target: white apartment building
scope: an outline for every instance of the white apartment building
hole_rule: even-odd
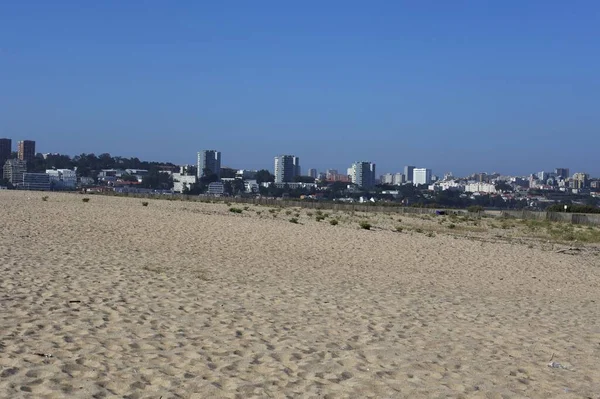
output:
[[[434,191],[444,191],[448,190],[457,191],[465,191],[465,184],[457,180],[446,180],[442,181],[438,181],[433,184],[429,186],[429,190]]]
[[[385,174],[380,176],[381,184],[386,184],[390,185],[394,184],[394,175],[391,173],[387,173]]]
[[[355,180],[355,174],[354,169],[351,165],[351,167],[347,169],[347,174],[350,179],[350,181],[354,182]]]
[[[275,183],[280,183],[293,182],[295,177],[300,175],[301,171],[300,167],[299,158],[293,155],[281,155],[274,158],[274,165]]]
[[[360,161],[356,162],[352,165],[352,175],[353,179],[352,182],[361,188],[369,189],[375,186],[375,174],[376,166],[373,162]]]
[[[173,191],[177,193],[182,193],[186,190],[190,190],[192,185],[196,184],[197,180],[197,175],[190,175],[178,173],[172,173],[173,185]]]
[[[413,173],[413,184],[415,185],[430,184],[431,182],[431,176],[432,174],[431,169],[423,168],[414,168]]]
[[[402,173],[397,173],[393,175],[393,180],[392,184],[395,185],[402,185],[405,181],[405,175]]]
[[[465,191],[475,193],[496,193],[496,189],[494,184],[487,183],[481,182],[471,182],[465,186]]]

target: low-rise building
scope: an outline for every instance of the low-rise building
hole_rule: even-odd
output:
[[[381,184],[392,185],[394,182],[394,175],[391,173],[387,173],[380,176],[380,180]]]
[[[124,174],[126,174],[125,170],[117,169],[102,169],[98,174],[98,180],[103,181],[116,180],[117,177],[121,177]],[[109,179],[109,178],[113,178],[114,179]]]
[[[218,196],[222,196],[223,195],[225,191],[224,186],[222,182],[213,182],[208,185],[208,187],[207,194],[212,195]]]
[[[78,179],[81,186],[91,186],[95,184],[95,182],[93,178],[91,177],[85,177],[83,176]]]
[[[465,186],[465,191],[473,193],[496,193],[496,189],[494,184],[487,183],[481,182],[474,182],[470,183]]]
[[[257,171],[255,170],[247,170],[241,169],[236,172],[236,178],[242,179],[244,180],[248,179],[251,180],[256,179]]]
[[[49,176],[52,189],[75,189],[77,185],[77,178],[75,170],[65,169],[49,169],[45,171]]]
[[[455,191],[465,191],[465,184],[457,180],[441,180],[443,181],[438,181],[433,184],[429,185],[429,190],[434,191],[444,191],[448,190]]]
[[[182,193],[187,190],[190,190],[192,186],[197,183],[197,175],[189,175],[178,173],[173,173],[172,177],[173,179],[173,191],[177,193]]]
[[[314,183],[293,182],[285,183],[279,183],[265,182],[261,184],[263,185],[261,186],[269,188],[272,184],[273,185],[278,188],[282,188],[297,189],[316,188],[318,184]]]
[[[23,182],[19,186],[20,189],[29,190],[48,191],[51,189],[50,176],[46,173],[23,173]]]
[[[250,193],[258,192],[259,190],[259,186],[256,180],[245,180],[244,183],[245,192]]]

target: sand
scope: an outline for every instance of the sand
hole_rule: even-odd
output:
[[[373,230],[363,230],[349,217],[335,227],[300,210],[299,224],[289,223],[291,215],[253,206],[239,215],[228,211],[228,205],[156,200],[143,207],[140,199],[93,196],[84,204],[81,195],[2,191],[0,201],[0,398],[118,397],[135,398],[377,398],[462,397],[500,398],[519,397],[600,397],[600,259],[598,248],[588,244],[578,251],[558,253],[556,243],[519,244],[479,230],[476,236],[437,232],[435,236],[380,227],[389,215],[372,217]],[[550,358],[566,368],[548,368]]]

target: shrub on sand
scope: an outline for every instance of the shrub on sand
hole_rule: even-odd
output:
[[[362,229],[369,230],[371,229],[372,225],[370,223],[366,222],[360,222],[359,225]]]

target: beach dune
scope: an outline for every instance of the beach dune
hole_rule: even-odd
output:
[[[40,193],[7,191],[0,193],[0,397],[161,398],[368,398],[469,397],[492,398],[529,397],[600,398],[600,256],[594,246],[573,254],[497,240],[478,240],[447,234],[427,235],[383,229],[361,230],[356,223],[319,223],[302,211],[299,224],[290,223],[285,216],[273,217],[264,208],[254,207],[240,214],[229,212],[226,205],[152,199],[146,208],[139,199],[93,196],[84,204],[81,195],[50,193],[44,202]]]

